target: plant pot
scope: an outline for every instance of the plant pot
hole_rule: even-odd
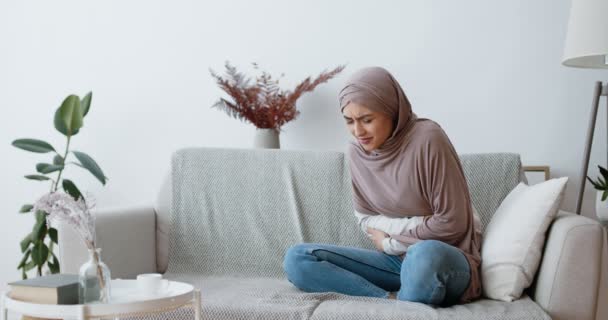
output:
[[[263,129],[257,128],[254,137],[254,148],[278,149],[280,149],[279,131],[274,129]]]
[[[601,200],[603,192],[604,191],[597,191],[596,202],[596,217],[597,215],[599,221],[603,224],[608,224],[608,198],[605,202]]]

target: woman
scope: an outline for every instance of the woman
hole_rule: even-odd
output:
[[[481,233],[478,219],[475,219],[468,189],[458,156],[444,131],[432,120],[418,118],[412,111],[409,101],[397,81],[384,68],[372,67],[360,70],[351,77],[340,93],[341,110],[351,133],[357,140],[350,145],[349,155],[355,210],[360,225],[369,235],[377,250],[321,244],[299,244],[289,249],[285,255],[284,268],[290,282],[302,290],[309,292],[337,292],[350,295],[393,298],[439,306],[445,306],[472,301],[481,295],[481,287],[479,269],[481,263],[480,254]]]

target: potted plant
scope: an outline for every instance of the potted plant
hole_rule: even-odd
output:
[[[606,201],[608,198],[608,170],[603,167],[598,165],[600,176],[598,176],[597,181],[593,181],[588,175],[587,178],[592,184],[597,191],[596,202],[596,214],[599,220],[604,224],[608,223],[608,202]]]
[[[42,182],[50,182],[50,194],[58,193],[61,189],[75,201],[85,203],[83,195],[75,183],[64,175],[66,167],[71,166],[87,170],[100,182],[105,185],[107,178],[95,160],[86,153],[70,149],[73,138],[83,126],[85,116],[89,113],[92,99],[92,91],[81,99],[76,95],[69,95],[62,103],[54,114],[54,126],[66,139],[65,146],[61,153],[49,143],[43,140],[26,138],[13,141],[12,145],[17,148],[34,153],[50,153],[52,157],[51,162],[39,162],[35,167],[37,173],[24,176],[27,179]],[[21,270],[22,278],[26,279],[28,271],[35,269],[36,275],[40,276],[46,273],[60,273],[60,262],[53,251],[54,247],[58,242],[58,235],[57,230],[47,223],[48,212],[40,208],[36,210],[33,204],[24,204],[19,212],[23,214],[32,212],[35,216],[35,222],[31,232],[19,243],[23,256],[17,268]]]
[[[219,87],[229,95],[233,101],[222,98],[212,106],[223,110],[231,116],[251,123],[257,128],[253,146],[264,148],[280,148],[279,133],[284,124],[296,118],[300,112],[296,108],[296,102],[303,93],[313,91],[316,86],[329,80],[342,71],[345,66],[340,66],[329,72],[325,71],[313,80],[309,77],[297,85],[293,91],[280,89],[278,79],[274,80],[269,73],[264,72],[252,83],[251,79],[239,72],[226,61],[226,75],[223,77],[210,70],[212,76],[216,81]],[[253,63],[254,69],[259,69],[257,64]]]

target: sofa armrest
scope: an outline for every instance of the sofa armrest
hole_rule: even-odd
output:
[[[156,272],[156,243],[155,210],[151,207],[137,207],[133,208],[106,209],[95,212],[96,218],[96,236],[97,246],[102,249],[101,257],[110,269],[112,278],[135,278],[137,274]],[[79,268],[88,258],[88,253],[83,241],[71,227],[64,225],[59,225],[59,259],[61,263],[61,271],[65,273],[78,273]]]
[[[571,213],[560,211],[549,229],[547,239],[534,293],[535,300],[554,320],[567,319],[595,320],[608,319],[608,306],[606,302],[608,298],[608,248],[606,232],[598,222],[589,218]]]

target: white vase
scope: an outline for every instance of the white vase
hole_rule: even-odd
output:
[[[254,139],[254,148],[280,149],[279,131],[274,129],[264,129],[256,128]]]
[[[605,202],[601,200],[603,192],[598,190],[597,192],[596,203],[596,217],[597,215],[599,221],[603,224],[608,224],[608,198]]]

